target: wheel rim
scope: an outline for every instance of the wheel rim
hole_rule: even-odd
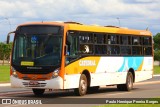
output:
[[[129,76],[128,81],[128,87],[131,89],[133,85],[132,78],[133,77]]]
[[[85,93],[87,88],[87,84],[85,80],[81,80],[81,92],[84,93]]]

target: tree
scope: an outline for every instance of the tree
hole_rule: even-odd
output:
[[[153,37],[154,43],[154,49],[156,50],[160,50],[160,33],[158,33]]]
[[[4,64],[4,60],[8,60],[10,57],[11,50],[12,46],[12,43],[7,44],[3,43],[0,43],[0,60],[3,60],[3,64]]]
[[[156,60],[160,61],[160,33],[158,33],[153,37],[154,43],[154,60]]]

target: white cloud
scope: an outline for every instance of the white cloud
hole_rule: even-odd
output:
[[[135,0],[135,2],[146,3],[158,2],[160,0]]]
[[[8,17],[10,20],[12,25],[12,29],[15,29],[15,25],[16,26],[21,23],[28,21],[54,20],[71,21],[71,20],[89,24],[112,25],[118,25],[118,22],[116,18],[119,17],[121,22],[122,26],[124,25],[126,27],[131,27],[139,29],[141,27],[145,28],[148,25],[155,23],[160,25],[159,18],[160,20],[160,13],[159,15],[160,7],[159,9],[160,4],[160,0],[0,0],[0,24],[1,22],[0,29],[1,34],[5,34],[8,32],[7,28],[3,28],[8,26],[8,22],[3,18]],[[158,27],[157,26],[152,28],[153,32],[158,32]]]

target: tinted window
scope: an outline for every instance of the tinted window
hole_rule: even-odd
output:
[[[105,45],[95,45],[95,54],[107,54],[107,46]]]
[[[108,44],[119,44],[119,36],[117,35],[111,34],[113,35],[109,34],[108,37]]]
[[[42,25],[44,26],[36,25],[32,25],[34,26],[22,26],[18,28],[16,32],[20,34],[59,34],[61,30],[61,27],[59,26],[51,26],[45,25],[47,26]]]
[[[151,37],[144,37],[143,40],[143,45],[151,45]]]
[[[94,33],[95,43],[99,44],[103,44],[104,42],[104,35],[102,34],[95,34]]]
[[[132,44],[135,45],[139,45],[139,41],[140,43],[139,38],[140,37],[133,37],[132,40]]]
[[[120,41],[121,39],[121,44],[126,45],[128,45],[128,36],[124,35],[122,37],[121,35]]]
[[[89,33],[84,33],[86,32],[83,33],[82,31],[79,35],[79,39],[80,43],[93,43],[93,35]]]
[[[33,66],[47,66],[56,65],[60,65],[61,59],[62,41],[62,36],[57,35],[49,35],[51,36],[45,35],[16,35],[15,40],[13,55],[13,60],[12,60],[14,65],[21,65],[22,62],[29,61],[33,63]]]
[[[119,46],[115,45],[108,45],[107,48],[107,54],[110,55],[119,55],[120,54],[120,50]]]
[[[140,46],[133,46],[132,49],[132,55],[142,55],[142,47]]]
[[[144,47],[144,55],[152,55],[152,48],[150,47]]]
[[[131,47],[129,46],[121,46],[121,55],[131,55]]]

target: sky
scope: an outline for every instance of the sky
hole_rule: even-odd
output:
[[[94,25],[92,24],[100,25],[104,26],[109,25],[124,27],[135,29],[145,30],[147,27],[151,31],[153,35],[155,35],[160,32],[160,0],[0,0],[0,42],[5,42],[6,40],[6,36],[10,31],[14,31],[18,25],[26,22],[41,21],[74,21],[89,25]]]

